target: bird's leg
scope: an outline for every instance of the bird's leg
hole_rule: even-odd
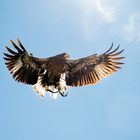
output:
[[[60,91],[57,91],[55,92],[49,89],[47,91],[51,92],[52,93],[58,93]]]

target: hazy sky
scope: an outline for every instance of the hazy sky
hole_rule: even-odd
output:
[[[0,47],[1,45],[0,58],[1,71],[0,78],[0,86],[1,90],[0,95],[0,140],[38,140],[40,139],[47,140],[86,140],[140,140],[140,81],[139,83],[140,75],[139,76],[140,68],[140,0],[52,0],[0,0]],[[68,88],[69,95],[65,98],[60,97],[56,100],[51,99],[48,93],[44,99],[42,99],[36,95],[31,86],[22,85],[14,81],[5,66],[2,58],[5,51],[5,46],[10,46],[9,39],[16,40],[17,36],[28,51],[39,57],[46,57],[58,54],[59,53],[66,52],[70,54],[71,58],[77,58],[82,57],[96,53],[101,53],[107,50],[113,41],[115,46],[121,43],[121,48],[126,50],[122,55],[127,57],[122,61],[125,62],[123,69],[114,74],[95,85],[76,88]]]

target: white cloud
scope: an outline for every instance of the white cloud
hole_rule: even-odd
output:
[[[95,2],[95,3],[97,11],[101,14],[102,18],[103,18],[108,22],[113,22],[115,19],[114,12],[114,8],[112,6],[105,4],[104,5],[101,1],[97,0]]]
[[[140,21],[140,13],[135,13],[137,14],[131,14],[128,18],[127,23],[123,26],[123,30],[122,30],[125,41],[126,40],[129,42],[134,42],[132,41],[136,42],[140,42],[140,23],[139,25]]]
[[[79,1],[81,2],[82,12],[82,19],[83,29],[85,34],[85,38],[88,40],[91,40],[92,39],[94,35],[93,32],[94,34],[96,29],[97,30],[99,24],[104,22],[106,24],[111,23],[115,21],[115,7],[106,3],[101,2],[101,0],[81,0],[83,1]]]

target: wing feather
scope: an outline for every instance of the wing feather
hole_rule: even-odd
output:
[[[23,46],[19,40],[20,39],[17,39],[18,45],[20,46],[17,46],[11,39],[10,41],[12,45],[17,51],[18,52],[16,52],[11,49],[7,47],[6,48],[9,53],[10,54],[4,53],[5,57],[3,58],[8,62],[4,63],[6,64],[8,69],[12,75],[15,80],[19,82],[21,82],[27,84],[35,84],[37,82],[39,74],[41,74],[38,72],[42,71],[42,73],[45,69],[41,67],[46,61],[46,59],[43,60],[38,58],[33,57],[27,53],[26,49]]]
[[[10,42],[19,53],[22,53],[22,51],[11,39]]]
[[[18,38],[17,37],[17,41],[19,45],[24,52],[27,52],[25,48],[23,46]]]
[[[125,57],[117,57],[125,50],[118,51],[120,47],[120,45],[116,48],[113,51],[113,42],[111,46],[105,53],[104,53],[100,55],[93,55],[83,58],[75,60],[69,60],[68,62],[69,66],[69,70],[67,71],[66,80],[67,85],[72,86],[82,86],[90,84],[94,84],[106,77],[110,75],[114,72],[118,71],[118,70],[122,68],[119,66],[125,63],[119,62],[117,62]]]
[[[6,46],[6,48],[8,51],[10,53],[14,55],[16,55],[18,54]]]

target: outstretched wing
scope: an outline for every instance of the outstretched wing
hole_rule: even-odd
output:
[[[43,60],[38,58],[33,57],[32,55],[28,53],[19,40],[17,38],[17,40],[19,47],[11,40],[10,41],[11,43],[17,51],[17,52],[14,51],[7,47],[5,48],[8,50],[9,54],[5,53],[4,54],[6,57],[3,58],[8,62],[4,63],[8,66],[7,67],[11,73],[13,77],[16,81],[21,82],[27,84],[35,84],[37,82],[39,74],[42,72],[42,73],[46,70],[43,67],[44,62],[48,61],[46,60],[48,59]]]
[[[67,85],[72,86],[82,86],[90,84],[94,84],[99,81],[120,69],[122,68],[118,66],[124,63],[118,62],[118,60],[125,58],[123,57],[116,57],[121,54],[124,50],[117,52],[119,48],[119,45],[115,50],[111,51],[113,47],[113,43],[112,42],[112,46],[104,53],[100,55],[95,54],[87,57],[76,60],[69,60],[68,63],[69,67],[69,71],[67,72],[66,81]]]

